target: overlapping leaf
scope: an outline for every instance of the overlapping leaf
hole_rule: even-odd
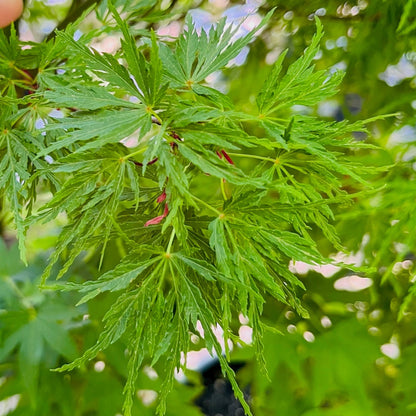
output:
[[[257,98],[259,116],[235,110],[229,97],[204,84],[206,77],[223,68],[247,46],[271,17],[270,12],[256,28],[237,39],[238,29],[222,19],[208,31],[197,29],[189,15],[186,20],[187,28],[174,44],[159,42],[155,34],[139,39],[110,4],[118,28],[122,34],[121,49],[114,55],[100,53],[89,47],[86,36],[76,41],[71,31],[58,32],[54,47],[62,50],[66,71],[39,75],[41,90],[32,98],[42,103],[48,124],[37,135],[40,145],[26,149],[22,143],[31,142],[23,133],[2,133],[5,156],[0,164],[7,172],[0,182],[8,191],[18,225],[23,230],[21,215],[25,201],[23,182],[30,185],[49,174],[57,185],[50,200],[42,205],[26,224],[49,222],[64,212],[66,221],[44,274],[44,280],[61,261],[57,278],[63,276],[79,255],[88,252],[101,267],[108,247],[117,247],[115,258],[120,261],[96,279],[82,283],[63,283],[63,290],[75,290],[82,294],[80,304],[112,292],[118,294],[103,319],[104,328],[95,345],[85,351],[84,355],[59,370],[70,370],[85,363],[122,338],[128,344],[128,365],[124,413],[130,415],[139,371],[145,360],[164,361],[159,413],[164,414],[167,393],[172,386],[174,370],[180,366],[181,354],[190,350],[190,333],[202,324],[206,347],[216,354],[247,414],[251,412],[227,362],[230,342],[240,342],[234,331],[234,324],[240,312],[249,318],[256,350],[261,354],[264,325],[260,317],[265,303],[271,297],[292,307],[301,315],[308,316],[297,295],[305,286],[288,268],[290,260],[321,264],[328,261],[318,251],[310,229],[316,225],[336,248],[341,248],[334,229],[328,222],[333,219],[331,205],[350,202],[351,196],[342,188],[344,175],[365,185],[362,175],[367,171],[353,161],[353,149],[364,147],[349,136],[364,124],[330,123],[310,117],[276,118],[275,114],[296,104],[313,105],[335,93],[342,76],[314,70],[313,62],[322,36],[322,26],[317,20],[317,33],[305,53],[282,74],[284,54],[278,59]],[[12,90],[8,93],[6,121],[14,111],[14,121],[21,115]],[[224,330],[225,357],[212,329],[218,326]],[[48,117],[52,108],[61,110],[60,119]],[[28,167],[36,167],[34,176]]]
[[[208,32],[202,29],[199,34],[189,14],[186,20],[187,28],[178,40],[175,53],[165,45],[161,48],[162,58],[165,68],[165,76],[172,82],[174,86],[181,87],[189,86],[202,81],[210,74],[226,66],[228,62],[237,56],[241,51],[253,38],[258,31],[266,24],[272,15],[272,10],[254,30],[234,41],[233,40],[239,28],[231,25],[227,26],[226,19],[221,19],[216,26],[212,26]]]
[[[280,109],[294,105],[313,105],[336,93],[337,88],[343,77],[342,72],[337,72],[330,74],[326,71],[315,71],[312,62],[319,49],[319,43],[323,35],[321,22],[316,17],[317,31],[312,40],[311,44],[306,50],[303,56],[291,65],[285,75],[281,78],[282,64],[287,52],[282,53],[274,65],[272,72],[265,82],[257,98],[257,103],[260,113],[264,115],[270,114]]]

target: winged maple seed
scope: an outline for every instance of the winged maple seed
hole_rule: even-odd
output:
[[[147,165],[151,165],[157,162],[158,160],[157,156],[156,158],[153,159],[147,163]],[[143,163],[136,161],[133,160],[132,162],[137,166],[141,166],[142,168],[143,164]]]
[[[176,141],[183,142],[183,138],[182,138],[175,132],[173,131],[169,133],[169,136],[176,140]],[[176,142],[171,142],[169,143],[173,152],[177,149],[178,145]]]
[[[229,156],[225,150],[221,150],[221,152],[224,157],[227,161],[229,163],[233,165],[234,165],[234,163],[230,156]]]
[[[180,141],[184,141],[183,140],[177,133],[172,131],[173,132],[169,133],[170,136],[176,140]]]
[[[163,214],[154,218],[153,218],[146,222],[144,226],[147,227],[151,225],[156,225],[158,224],[168,215],[169,211],[168,205],[166,202]]]
[[[161,195],[157,198],[157,203],[163,203],[161,202],[165,201],[166,197],[166,191],[164,190]]]
[[[234,162],[225,150],[221,149],[220,151],[216,151],[216,153],[220,159],[225,158],[229,164],[234,165]]]

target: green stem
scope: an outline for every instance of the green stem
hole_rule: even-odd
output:
[[[145,152],[147,148],[148,147],[144,147],[140,149],[127,155],[122,158],[127,159],[128,159],[139,154],[141,154]]]
[[[170,254],[172,245],[174,240],[175,235],[176,231],[175,233],[175,228],[173,228],[172,231],[168,245],[166,250],[166,254]]]
[[[169,262],[169,268],[171,275],[173,286],[173,287],[175,291],[175,295],[177,299],[178,305],[182,301],[177,284],[177,282],[175,278],[175,273],[173,267],[172,262]]]
[[[291,174],[281,165],[277,166],[276,164],[276,167],[280,169],[286,176],[291,183],[292,183],[295,188],[299,188],[299,185],[294,178],[295,177]]]
[[[33,85],[34,81],[34,79],[27,73],[14,65],[14,63],[10,66],[23,77],[31,84],[29,85]]]
[[[194,196],[192,196],[194,200],[200,203],[217,214],[218,215],[222,214],[221,213],[220,211],[213,207],[209,204],[204,201],[193,195]]]
[[[248,154],[232,153],[228,152],[228,155],[236,157],[244,157],[248,158],[257,159],[274,163],[276,162],[276,160],[271,158],[255,155]]]
[[[225,189],[225,182],[224,178],[220,178],[220,185],[222,194],[225,201],[227,201],[228,198],[227,197]]]
[[[154,110],[151,110],[150,113],[152,116],[156,118],[156,119],[159,123],[159,125],[162,125],[163,121],[162,120]]]
[[[164,281],[165,281],[166,274],[166,270],[168,266],[168,261],[166,261],[167,259],[165,258],[163,263],[163,267],[161,275],[161,277],[157,286],[157,291],[155,291],[155,295],[156,295],[162,291]]]

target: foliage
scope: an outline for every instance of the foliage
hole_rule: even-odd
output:
[[[389,131],[410,120],[413,91],[388,103],[389,88],[377,76],[412,46],[412,2],[383,2],[376,14],[374,6],[357,3],[357,14],[332,0],[321,15],[322,2],[290,2],[290,12],[262,4],[258,24],[247,29],[245,20],[232,24],[224,17],[207,29],[186,13],[190,3],[144,1],[84,3],[76,10],[66,4],[58,30],[39,43],[21,41],[14,27],[0,32],[0,155],[3,226],[13,220],[20,250],[0,245],[2,399],[19,393],[20,402],[12,414],[126,414],[201,414],[192,402],[203,389],[199,376],[186,369],[186,353],[202,347],[215,354],[246,414],[373,414],[410,415],[414,404],[413,358],[414,336],[412,269],[414,217],[412,147],[392,146],[387,141]],[[372,288],[360,294],[342,294],[317,272],[332,264],[335,278],[356,274],[372,278]],[[361,42],[371,21],[381,39],[391,32],[401,45],[388,44],[376,63],[369,65],[372,43]],[[342,51],[319,47],[326,39],[351,31],[347,57]],[[96,50],[103,36],[118,36],[121,46],[112,54]],[[158,28],[182,20],[183,31],[175,40],[158,34]],[[403,347],[403,363],[381,356],[381,344]],[[361,112],[339,98],[359,99],[371,90],[373,100]],[[245,346],[239,334],[242,318],[253,331],[251,346]],[[273,45],[275,30],[287,33],[293,44]],[[359,265],[339,257],[336,253],[352,251],[364,259]],[[272,66],[264,64],[268,45],[280,52]],[[173,376],[180,367],[193,383],[181,386]],[[236,375],[229,362],[243,358],[248,364]],[[347,60],[346,74],[331,67],[340,57]],[[148,391],[158,391],[158,403],[145,406]],[[251,49],[245,65],[232,65],[245,49]],[[322,106],[332,102],[334,118],[322,116]],[[241,385],[250,384],[254,400],[246,401]],[[304,278],[298,266],[306,263],[315,269]],[[227,93],[210,80],[218,76],[227,87]],[[386,112],[403,110],[400,116],[386,118]],[[48,261],[43,258],[45,250],[52,249]]]

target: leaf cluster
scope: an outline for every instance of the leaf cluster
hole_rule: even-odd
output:
[[[207,349],[218,356],[224,374],[228,377],[247,414],[252,414],[229,366],[229,344],[242,343],[234,331],[239,313],[247,317],[254,331],[254,345],[261,361],[264,326],[261,317],[264,305],[271,297],[294,308],[302,316],[308,315],[298,296],[304,285],[288,268],[290,260],[321,264],[329,262],[319,251],[313,234],[320,233],[337,249],[342,248],[332,225],[334,205],[349,204],[354,196],[343,188],[342,177],[349,176],[358,187],[368,185],[363,178],[368,169],[354,160],[354,150],[372,146],[353,140],[352,131],[365,130],[364,123],[328,122],[306,115],[280,119],[281,111],[295,105],[314,105],[335,93],[343,75],[315,70],[313,59],[318,51],[323,28],[317,19],[317,32],[307,50],[282,75],[283,52],[257,95],[257,111],[249,114],[235,107],[227,96],[207,84],[206,77],[223,68],[247,46],[271,17],[271,12],[247,35],[237,38],[238,29],[223,20],[209,30],[198,31],[190,17],[186,19],[186,28],[175,42],[161,42],[153,32],[137,39],[113,6],[109,6],[123,39],[116,55],[100,53],[89,46],[87,36],[74,40],[74,27],[57,33],[56,38],[28,52],[39,57],[34,75],[24,56],[15,55],[20,48],[14,31],[9,39],[0,35],[2,101],[6,109],[0,117],[0,146],[2,177],[0,184],[5,200],[12,208],[22,247],[25,228],[64,216],[66,220],[43,276],[43,284],[59,265],[58,279],[63,276],[81,253],[100,253],[101,265],[109,248],[118,247],[120,263],[101,274],[97,279],[81,283],[66,282],[52,287],[82,293],[81,304],[109,291],[119,294],[104,317],[104,328],[95,345],[59,372],[81,366],[124,336],[128,341],[128,371],[124,412],[130,415],[139,369],[147,362],[154,366],[161,359],[165,365],[158,413],[163,415],[175,368],[181,367],[181,354],[190,350],[190,336],[201,324]],[[50,201],[38,201],[36,212],[31,211],[40,184],[51,191]],[[214,331],[218,325],[224,332],[224,351]],[[23,97],[21,89],[36,93]],[[10,343],[13,347],[19,340],[17,336]]]

